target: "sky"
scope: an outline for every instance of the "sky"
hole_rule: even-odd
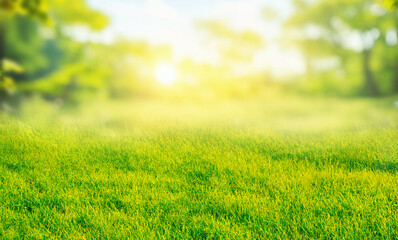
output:
[[[286,73],[286,68],[293,72],[300,71],[303,66],[299,66],[297,53],[289,51],[283,51],[277,43],[276,39],[281,35],[281,24],[274,21],[266,21],[262,16],[262,11],[267,6],[277,10],[281,16],[287,17],[292,9],[288,0],[162,0],[87,0],[91,7],[105,13],[110,18],[111,24],[98,38],[105,42],[111,42],[119,36],[135,40],[144,40],[154,44],[167,44],[173,47],[175,60],[179,60],[188,57],[200,62],[214,62],[218,60],[213,50],[204,44],[204,39],[201,32],[194,25],[201,20],[220,20],[236,31],[253,30],[267,39],[268,47],[260,50],[256,55],[253,67],[268,68],[277,75]]]

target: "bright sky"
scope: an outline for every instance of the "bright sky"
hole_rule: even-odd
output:
[[[283,52],[274,40],[280,35],[281,29],[280,24],[263,20],[262,13],[264,7],[269,6],[277,10],[282,16],[288,16],[290,11],[289,0],[166,0],[88,0],[89,4],[94,8],[103,12],[110,17],[111,24],[101,36],[101,41],[111,41],[119,35],[130,39],[142,39],[155,44],[168,44],[172,46],[174,51],[176,60],[189,57],[199,61],[211,62],[217,60],[215,55],[211,53],[211,49],[207,48],[199,31],[195,27],[195,23],[199,20],[222,20],[235,30],[254,30],[270,42],[267,48],[258,52],[254,66],[271,69],[276,75],[285,73],[288,68],[291,72],[298,71],[303,67],[298,64],[298,55],[292,52]]]

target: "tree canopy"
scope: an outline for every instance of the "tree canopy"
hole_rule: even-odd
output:
[[[0,0],[0,11],[5,11],[9,14],[21,14],[28,15],[30,16],[39,18],[43,20],[47,19],[48,4],[46,0]]]
[[[391,38],[391,34],[395,34],[397,22],[395,14],[387,12],[382,8],[373,0],[319,0],[313,1],[299,0],[295,0],[294,4],[296,8],[295,14],[287,21],[286,26],[288,34],[286,38],[293,45],[301,49],[307,61],[307,65],[309,69],[314,67],[313,63],[318,64],[322,60],[334,61],[334,65],[329,65],[330,73],[335,74],[342,74],[353,82],[357,82],[358,76],[362,76],[362,92],[371,95],[380,95],[379,80],[377,76],[377,67],[375,64],[375,58],[383,59],[375,54],[386,54],[380,52],[387,49],[391,52],[390,46],[386,39]],[[391,2],[389,7],[394,7]],[[352,67],[354,62],[357,67]],[[334,79],[340,78],[334,75]],[[386,69],[387,73],[392,71]]]

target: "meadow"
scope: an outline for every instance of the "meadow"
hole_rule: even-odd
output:
[[[7,239],[272,239],[398,239],[398,109],[395,98],[365,99],[301,98],[284,96],[240,101],[189,103],[158,101],[147,101],[88,103],[77,110],[57,107],[37,99],[24,104],[19,114],[0,114],[0,238]]]

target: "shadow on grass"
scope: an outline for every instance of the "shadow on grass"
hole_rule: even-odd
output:
[[[374,162],[372,170],[378,170],[387,172],[392,173],[397,173],[398,171],[398,162]]]
[[[338,153],[338,154],[327,151],[320,149],[315,148],[308,151],[295,152],[291,153],[283,152],[262,152],[262,154],[269,156],[272,160],[277,161],[308,162],[314,164],[319,168],[327,168],[331,166],[335,166],[341,168],[352,171],[362,170],[381,171],[391,173],[398,173],[398,162],[389,161],[390,157],[387,159],[380,157],[376,152],[373,157],[368,157],[365,155],[359,155],[355,156],[356,150],[339,149],[335,149]],[[371,158],[382,159],[380,160],[372,160]]]

